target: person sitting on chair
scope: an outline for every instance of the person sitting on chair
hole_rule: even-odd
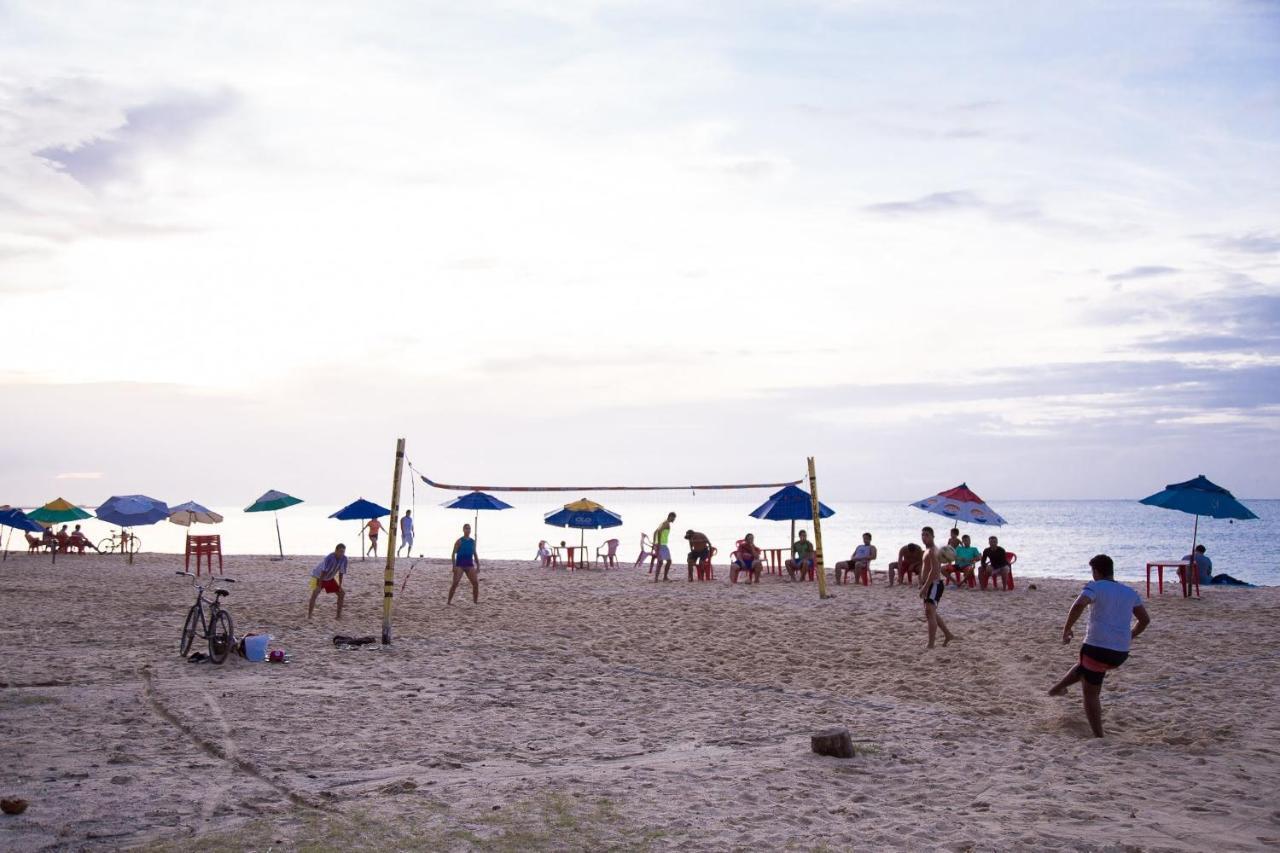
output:
[[[808,540],[806,531],[802,530],[798,534],[798,540],[792,544],[792,553],[793,557],[786,562],[786,569],[791,580],[796,580],[796,574],[798,571],[800,580],[804,580],[807,573],[813,570],[816,565],[813,546]]]
[[[836,581],[840,584],[843,571],[843,578],[847,582],[849,573],[853,574],[855,582],[865,577],[869,584],[870,563],[877,558],[877,548],[871,544],[873,535],[867,532],[862,535],[863,543],[856,548],[848,561],[837,562],[835,569]]]
[[[70,540],[70,536],[65,523],[56,534],[57,550],[64,553],[68,551]]]
[[[998,578],[1002,585],[1010,567],[1005,549],[999,546],[997,536],[989,536],[989,547],[984,550],[981,556],[981,564],[979,568],[979,577],[981,585],[985,589],[989,580],[994,584]]]
[[[1206,547],[1201,544],[1196,546],[1194,554],[1185,556],[1182,561],[1195,565],[1198,575],[1198,582],[1202,585],[1224,585],[1249,587],[1253,585],[1235,578],[1225,573],[1214,574],[1212,560],[1206,555]],[[1185,570],[1179,566],[1178,573],[1181,580]]]
[[[702,560],[710,560],[712,555],[713,547],[706,535],[698,531],[688,530],[684,537],[689,543],[688,566],[688,579],[691,583],[694,579],[695,566]]]
[[[961,539],[961,545],[955,549],[953,566],[962,573],[964,582],[972,585],[974,581],[974,572],[981,553],[978,549],[972,546],[969,534],[965,534]]]
[[[85,548],[91,548],[96,552],[100,551],[83,533],[79,524],[77,524],[71,534],[70,541],[70,546],[78,549],[80,553],[83,553]]]
[[[923,550],[921,546],[912,542],[900,548],[897,560],[890,563],[887,570],[888,584],[892,587],[896,575],[900,584],[907,584],[910,574],[920,574],[923,558]]]
[[[535,559],[540,561],[542,567],[546,567],[551,566],[552,552],[546,540],[540,540],[538,544]]]
[[[730,577],[731,583],[736,583],[738,574],[741,570],[747,573],[748,583],[759,583],[763,558],[762,552],[754,543],[754,535],[748,532],[734,553],[731,564]]]

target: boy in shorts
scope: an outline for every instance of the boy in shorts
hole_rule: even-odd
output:
[[[934,648],[936,633],[940,627],[944,635],[943,646],[947,645],[954,639],[945,622],[936,611],[945,587],[938,550],[934,543],[934,531],[930,526],[922,528],[923,555],[921,574],[921,587],[920,596],[923,600],[926,619],[928,626],[928,648]]]
[[[307,619],[311,620],[314,606],[319,595],[323,591],[337,596],[337,609],[336,618],[340,620],[344,599],[342,581],[348,566],[348,561],[345,555],[345,544],[336,545],[334,551],[318,564],[311,573],[311,595],[309,601]]]
[[[1089,624],[1079,655],[1079,661],[1049,692],[1049,696],[1062,696],[1073,683],[1082,682],[1083,702],[1087,719],[1094,736],[1100,738],[1104,736],[1100,698],[1101,687],[1107,672],[1122,665],[1128,657],[1131,641],[1145,631],[1151,620],[1138,593],[1129,587],[1114,581],[1114,562],[1108,555],[1100,554],[1090,559],[1093,580],[1086,585],[1070,610],[1062,632],[1062,643],[1067,645],[1073,637],[1072,628],[1086,607],[1090,608]],[[1136,619],[1136,624],[1130,629],[1131,619]]]

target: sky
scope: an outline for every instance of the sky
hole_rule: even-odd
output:
[[[57,495],[92,504],[113,493],[246,506],[267,487],[322,501],[389,492],[395,438],[405,436],[413,466],[440,482],[504,484],[681,484],[794,480],[816,456],[824,498],[913,500],[965,481],[987,498],[1137,498],[1202,472],[1244,497],[1280,497],[1280,3],[1269,2],[1001,3],[832,0],[805,2],[561,2],[49,3],[0,1],[0,504],[34,505]]]

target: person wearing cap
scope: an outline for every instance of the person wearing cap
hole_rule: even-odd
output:
[[[337,601],[336,618],[340,620],[344,599],[342,582],[348,567],[348,560],[345,554],[345,544],[336,545],[333,553],[325,557],[311,572],[311,594],[308,606],[308,621],[312,618],[314,606],[321,591],[330,594],[336,595]]]

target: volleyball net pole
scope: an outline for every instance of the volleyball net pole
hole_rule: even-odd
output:
[[[405,438],[397,439],[392,489],[391,507],[384,575],[384,593],[381,644],[386,646],[391,644],[391,619],[394,590],[394,570],[396,555],[396,540],[398,529],[398,514],[402,473],[405,456]]]
[[[807,457],[808,473],[810,491],[811,509],[815,541],[815,571],[820,599],[828,598],[823,552],[820,513],[820,505],[818,496],[815,457]]]

